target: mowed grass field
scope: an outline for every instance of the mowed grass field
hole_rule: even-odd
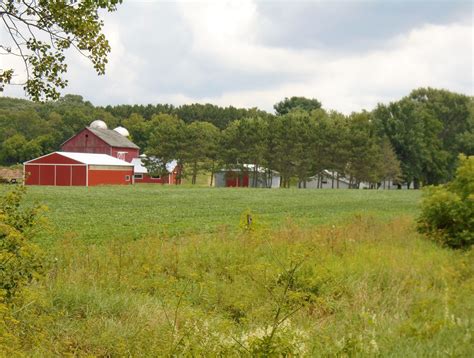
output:
[[[290,221],[302,226],[339,223],[350,220],[356,215],[371,216],[387,220],[403,215],[412,217],[417,214],[420,191],[373,190],[327,190],[216,188],[151,185],[138,185],[134,186],[74,187],[28,187],[30,202],[36,201],[49,206],[48,216],[53,229],[43,236],[45,240],[69,237],[81,240],[98,242],[113,239],[138,239],[150,236],[179,236],[198,233],[213,233],[224,230],[231,231],[239,230],[240,218],[244,212],[251,211],[255,224],[268,228],[280,228]]]
[[[49,223],[37,239],[44,252],[47,272],[44,278],[33,283],[13,309],[15,320],[1,346],[6,356],[182,357],[474,357],[474,253],[446,249],[419,235],[414,224],[419,209],[420,191],[225,189],[138,185],[133,187],[68,188],[28,187],[27,203],[39,202],[48,205]],[[241,220],[250,211],[255,221],[250,231],[242,227]]]

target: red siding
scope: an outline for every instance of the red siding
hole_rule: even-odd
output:
[[[72,166],[72,186],[85,186],[86,184],[86,166]]]
[[[81,164],[81,163],[67,157],[61,155],[57,153],[51,153],[51,154],[40,157],[33,160],[28,163],[28,164],[32,163],[51,164]]]
[[[101,185],[112,184],[116,184],[127,185],[132,184],[133,172],[132,166],[129,170],[88,170],[89,175],[88,180],[89,186]],[[129,176],[129,181],[126,181],[126,176]]]
[[[226,187],[248,187],[249,185],[249,178],[248,174],[245,174],[241,177],[236,174],[232,172],[231,174],[230,172],[226,179]]]
[[[86,128],[67,141],[61,147],[62,151],[71,152],[89,153],[106,154],[111,155],[112,149],[109,145]]]
[[[72,166],[55,166],[56,174],[56,180],[55,185],[60,186],[70,186],[71,182]]]
[[[153,178],[151,177],[147,174],[143,174],[143,179],[134,178],[135,183],[148,183],[163,184],[167,184],[169,179],[169,176],[162,177],[158,178]]]
[[[45,164],[41,165],[36,164],[25,164],[25,169],[26,185],[45,185],[68,186],[72,185],[75,186],[86,186],[86,166]]]
[[[175,185],[181,184],[181,179],[178,179],[178,174],[180,174],[180,171],[177,167],[173,172],[168,175],[156,179],[151,177],[147,174],[143,174],[143,179],[138,179],[136,178],[134,179],[135,183],[145,183],[166,184],[177,184]]]
[[[139,149],[134,148],[112,147],[86,128],[71,138],[62,145],[61,150],[68,152],[95,153],[102,154],[107,154],[118,158],[118,152],[126,152],[124,160],[130,163],[135,158],[139,158]]]
[[[137,149],[132,148],[128,148],[112,147],[112,152],[111,156],[130,162],[133,160],[131,159],[138,158],[139,156],[139,150]],[[126,152],[125,157],[126,158],[119,158],[118,152]]]
[[[40,166],[39,177],[39,184],[42,185],[55,185],[55,166],[51,165],[42,165]]]
[[[28,185],[39,185],[39,171],[40,166],[36,165],[26,164],[24,168],[25,184]]]

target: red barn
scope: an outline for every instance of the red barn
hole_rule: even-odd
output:
[[[106,124],[101,121],[94,121],[89,128],[87,127],[69,139],[61,145],[62,151],[67,152],[90,153],[100,153],[109,155],[116,158],[130,162],[139,156],[139,147],[122,134],[120,132],[121,127],[117,128],[113,130],[107,129]],[[102,126],[93,125],[96,122],[102,122]]]
[[[79,153],[63,152],[54,152],[24,163],[24,176],[26,185],[78,186],[90,186],[110,184],[120,184],[125,185],[133,183],[133,164],[129,163],[106,154]]]

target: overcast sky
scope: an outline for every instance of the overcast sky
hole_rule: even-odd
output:
[[[472,1],[348,1],[264,1],[250,0],[228,1],[141,1],[125,0],[115,13],[105,15],[105,32],[112,46],[106,76],[97,77],[88,61],[72,53],[69,59],[69,87],[63,92],[80,94],[96,105],[165,103],[180,104],[196,102],[259,108],[271,111],[274,103],[288,96],[305,96],[319,99],[325,108],[347,113],[364,109],[372,109],[377,103],[396,100],[418,87],[431,86],[473,95],[474,13]],[[5,95],[21,95],[21,91],[16,93],[7,89]]]

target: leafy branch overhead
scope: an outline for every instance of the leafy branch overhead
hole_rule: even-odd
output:
[[[19,59],[25,71],[26,79],[15,83],[14,78],[21,75],[17,68],[0,68],[0,84],[17,84],[23,85],[27,94],[35,101],[59,98],[59,90],[66,87],[68,82],[64,77],[68,67],[65,61],[65,50],[72,48],[76,50],[91,61],[94,68],[99,75],[104,74],[107,61],[107,56],[111,49],[108,41],[102,32],[103,22],[99,17],[99,10],[114,11],[116,7],[123,0],[102,0],[96,1],[90,0],[74,1],[71,5],[71,1],[53,0],[9,0],[0,2],[0,8],[1,24],[6,32],[6,43],[0,43],[0,55],[7,56],[11,59]]]

